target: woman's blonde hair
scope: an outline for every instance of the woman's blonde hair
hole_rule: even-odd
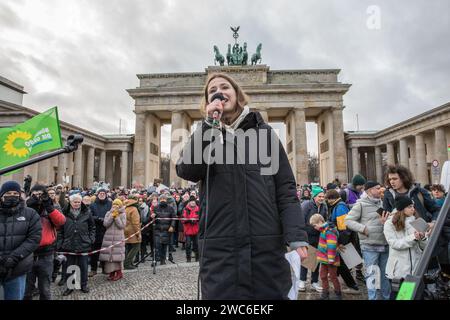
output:
[[[310,219],[309,223],[312,225],[317,225],[325,223],[323,216],[317,213],[311,216]]]
[[[236,92],[237,100],[237,107],[243,109],[249,102],[249,98],[244,92],[238,83],[231,77],[223,73],[214,73],[209,77],[203,90],[203,96],[202,101],[200,107],[200,111],[202,115],[206,116],[206,107],[209,103],[208,98],[208,86],[212,80],[218,78],[222,78],[228,81],[232,86]]]

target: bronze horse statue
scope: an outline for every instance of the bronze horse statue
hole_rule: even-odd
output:
[[[228,44],[228,51],[226,57],[228,66],[229,64],[230,66],[231,58],[232,60],[231,51],[231,44]]]
[[[262,60],[261,54],[262,44],[260,43],[257,47],[256,53],[252,55],[251,61],[251,65],[255,65],[258,63],[258,59],[260,64]]]
[[[214,46],[215,58],[214,63],[216,66],[216,62],[220,62],[218,63],[222,66],[224,66],[224,63],[225,59],[223,55],[221,54],[220,53],[220,52],[217,46],[215,44]]]

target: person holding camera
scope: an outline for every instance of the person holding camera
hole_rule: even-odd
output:
[[[359,238],[366,271],[366,284],[368,291],[368,296],[369,300],[377,300],[379,294],[375,287],[375,276],[379,275],[381,287],[381,298],[389,301],[391,288],[389,281],[385,275],[386,264],[389,256],[389,248],[383,232],[384,223],[387,219],[389,214],[383,210],[381,196],[381,186],[378,182],[372,181],[368,181],[364,186],[365,192],[352,208],[345,219],[345,223],[348,229],[358,233]]]
[[[36,281],[37,280],[40,297],[40,300],[51,300],[51,294],[50,287],[54,266],[53,262],[56,249],[57,230],[63,226],[66,220],[64,215],[54,207],[53,201],[48,194],[46,186],[37,184],[30,189],[31,195],[26,203],[28,207],[34,209],[39,215],[42,228],[42,234],[39,247],[34,253],[34,262],[31,270],[27,275],[26,283],[25,300],[32,300],[32,297]]]
[[[26,207],[25,202],[21,197],[22,193],[20,185],[14,181],[7,181],[0,187],[0,286],[3,287],[4,300],[22,300],[24,296],[26,284],[26,275],[33,266],[33,253],[39,246],[42,234],[42,229],[39,215],[31,208]]]

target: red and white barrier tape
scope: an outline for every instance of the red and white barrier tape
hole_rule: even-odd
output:
[[[185,218],[156,218],[147,224],[143,227],[137,232],[131,235],[127,238],[121,241],[115,243],[107,247],[86,253],[61,252],[57,252],[58,255],[64,255],[85,256],[89,256],[97,253],[100,252],[108,250],[127,241],[140,233],[141,233],[141,231],[145,229],[155,222],[155,220],[182,220],[197,221],[200,219],[196,218],[191,219]]]

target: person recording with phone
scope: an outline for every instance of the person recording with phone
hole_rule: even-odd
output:
[[[376,300],[380,299],[389,300],[391,288],[389,281],[385,275],[386,266],[389,255],[389,247],[383,232],[384,225],[390,213],[384,211],[382,207],[381,192],[381,186],[378,182],[368,181],[364,186],[365,191],[361,197],[352,208],[344,220],[347,228],[358,233],[365,267],[366,267],[366,282],[369,300]],[[381,283],[381,293],[374,287],[374,278],[377,274],[375,268],[379,268],[379,272]]]
[[[51,293],[50,286],[53,272],[54,262],[54,255],[56,251],[57,235],[57,230],[61,228],[65,223],[66,219],[64,215],[54,207],[53,199],[49,196],[46,186],[37,184],[30,189],[31,194],[26,203],[28,207],[33,209],[39,214],[42,227],[42,235],[39,247],[34,253],[34,260],[32,270],[28,272],[26,281],[25,300],[31,300],[37,279],[38,283],[38,287],[40,296],[40,300],[51,300]]]
[[[225,74],[218,73],[210,76],[204,89],[201,110],[206,119],[199,125],[182,151],[176,166],[177,175],[183,179],[195,182],[201,181],[200,197],[200,219],[199,242],[201,291],[203,299],[287,299],[288,293],[292,285],[290,267],[284,256],[287,250],[287,246],[296,251],[302,259],[306,259],[308,242],[303,214],[296,193],[296,182],[284,148],[271,127],[263,119],[259,112],[251,111],[248,105],[249,99],[234,79]],[[270,147],[270,163],[262,161],[260,153],[265,141]],[[236,141],[241,134],[257,137],[258,141],[251,141],[240,146]],[[252,147],[260,146],[256,155]],[[258,157],[257,162],[249,160],[254,156]],[[272,165],[271,171],[263,170]],[[220,160],[220,155],[227,155]]]

